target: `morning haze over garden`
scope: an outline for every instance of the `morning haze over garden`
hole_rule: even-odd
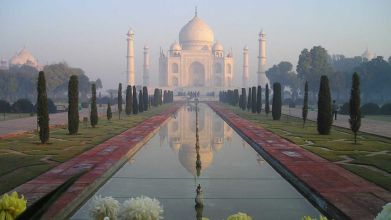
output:
[[[44,1],[38,2],[27,0],[18,2],[2,1],[0,9],[0,18],[3,22],[0,49],[0,219],[201,219],[391,219],[391,54],[389,1],[276,1],[117,1]]]

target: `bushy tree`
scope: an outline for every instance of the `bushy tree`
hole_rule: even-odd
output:
[[[11,112],[11,108],[12,110],[10,103],[5,100],[0,100],[0,113],[3,113],[4,120],[5,118],[5,113],[7,113]]]
[[[108,102],[107,107],[106,115],[108,120],[110,121],[112,117],[111,105],[110,102]]]
[[[76,75],[72,75],[70,78],[68,86],[68,130],[71,135],[77,134],[79,126],[79,119],[78,102],[79,104],[78,97],[79,93],[78,88],[78,78]]]
[[[52,100],[52,99],[49,98],[47,99],[48,103],[48,110],[49,114],[56,113],[57,113],[57,107]]]
[[[273,86],[273,95],[272,110],[272,114],[273,120],[279,120],[281,116],[282,99],[281,92],[281,87],[280,83],[274,83]]]
[[[128,85],[126,91],[126,100],[125,113],[128,115],[132,114],[133,97],[132,92],[132,86]]]
[[[270,111],[269,96],[269,88],[268,84],[266,84],[265,93],[265,113],[268,115]]]
[[[12,110],[16,113],[33,113],[34,111],[34,106],[29,99],[24,99],[18,99],[12,106]]]
[[[90,122],[92,127],[95,128],[95,127],[98,123],[98,114],[97,110],[96,95],[96,86],[97,85],[93,84],[91,86],[92,97],[91,98],[91,107],[90,118]]]
[[[257,113],[260,113],[262,108],[262,90],[261,86],[258,86],[257,89],[257,104],[256,109]]]
[[[143,95],[142,90],[140,90],[139,93],[139,100],[138,98],[139,102],[138,105],[139,103],[139,111],[141,114],[144,110]]]
[[[317,125],[317,129],[319,134],[321,134],[326,135],[330,133],[330,131],[332,123],[332,112],[331,97],[330,93],[328,77],[326,75],[322,75],[320,80],[320,84],[318,96],[318,106]]]
[[[121,115],[122,109],[122,85],[123,84],[119,83],[118,91],[118,95],[117,97],[118,101],[117,102],[118,106],[118,110],[119,120]]]
[[[357,142],[357,132],[359,131],[361,124],[360,100],[360,79],[358,73],[354,73],[352,79],[352,86],[350,99],[349,103],[350,107],[350,117],[349,121],[351,130],[354,134],[354,139],[355,145]]]
[[[144,86],[143,89],[143,103],[144,111],[147,111],[148,109],[148,104],[149,100],[148,96],[149,98],[148,94],[148,90],[146,86]]]
[[[256,91],[256,87],[254,86],[253,85],[251,92],[252,92],[251,99],[251,107],[252,113],[256,113],[257,103]]]
[[[133,114],[138,114],[139,107],[138,104],[137,95],[136,86],[133,86],[133,109],[132,107],[133,111]]]
[[[308,111],[308,83],[306,80],[305,84],[304,93],[304,98],[302,110],[303,126],[304,128],[307,119]]]
[[[39,74],[38,78],[37,93],[37,119],[39,127],[39,135],[41,143],[44,144],[48,142],[49,138],[49,119],[48,106],[48,102],[46,90],[46,84],[45,75],[43,71],[40,71]]]

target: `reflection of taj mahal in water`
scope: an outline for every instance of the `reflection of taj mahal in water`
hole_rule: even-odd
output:
[[[176,117],[171,119],[167,124],[167,126],[163,126],[159,133],[161,140],[167,138],[171,148],[178,153],[179,161],[183,167],[194,176],[196,176],[196,164],[197,154],[195,146],[196,142],[195,135],[196,129],[195,122],[196,118],[195,114],[186,114],[186,111],[195,111],[195,106],[187,105],[185,111],[178,111]],[[199,140],[199,152],[202,165],[202,170],[206,170],[213,161],[214,153],[220,150],[224,141],[230,141],[233,134],[233,129],[226,124],[221,118],[212,116],[215,114],[210,108],[198,108],[199,110],[198,116]]]

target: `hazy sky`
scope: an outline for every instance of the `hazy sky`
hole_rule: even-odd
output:
[[[304,48],[320,45],[326,48],[330,54],[343,54],[347,56],[361,55],[367,46],[371,52],[388,58],[391,54],[391,0],[329,0],[325,1],[303,0],[292,1],[230,0],[131,0],[125,1],[115,0],[111,1],[105,0],[0,0],[0,57],[8,59],[24,46],[43,64],[57,63],[65,60],[70,66],[83,68],[91,79],[102,78],[104,89],[117,87],[118,82],[125,82],[126,57],[126,32],[131,27],[135,32],[135,43],[136,81],[141,83],[142,63],[142,49],[145,43],[151,48],[151,83],[157,85],[159,48],[168,49],[171,43],[178,39],[179,30],[194,16],[194,6],[198,5],[198,16],[202,19],[214,30],[215,38],[223,44],[225,50],[232,48],[235,61],[235,81],[237,85],[241,85],[242,69],[242,49],[247,44],[249,48],[251,78],[255,80],[258,32],[263,28],[267,37],[267,67],[284,60],[290,61],[296,66],[299,53]]]

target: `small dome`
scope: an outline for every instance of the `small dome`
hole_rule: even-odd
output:
[[[366,51],[362,54],[362,58],[364,58],[368,60],[368,61],[372,60],[375,56],[374,54],[368,51],[368,49],[366,49]]]
[[[214,39],[214,34],[212,30],[206,23],[196,16],[194,16],[193,19],[188,22],[181,30],[179,34],[179,38],[180,44],[184,46],[185,49],[200,49],[204,47],[206,45],[211,45]]]
[[[37,67],[39,66],[38,62],[34,56],[28,51],[24,48],[12,58],[11,59],[9,63],[11,64],[9,65],[16,65],[20,66],[23,65],[28,65],[30,66]]]
[[[223,46],[217,41],[213,46],[213,51],[223,51]]]
[[[127,31],[127,36],[135,35],[134,34],[134,33],[132,29],[129,29],[128,33]]]
[[[182,50],[182,49],[181,45],[177,42],[175,42],[170,46],[170,50],[174,51],[178,51]]]

